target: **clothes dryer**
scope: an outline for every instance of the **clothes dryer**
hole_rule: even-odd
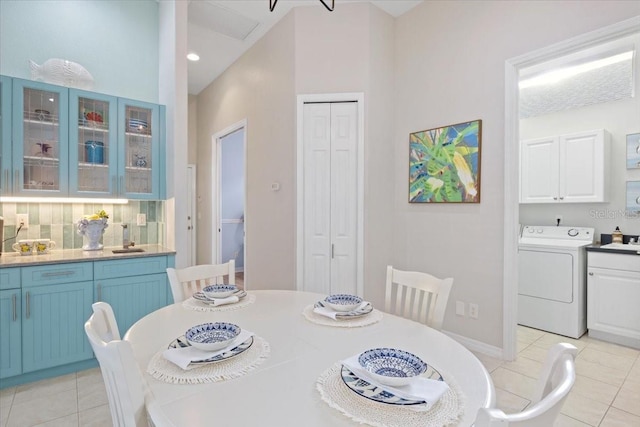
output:
[[[518,264],[519,268],[518,299],[518,324],[574,338],[578,338],[586,332],[586,246],[593,244],[594,238],[594,229],[584,227],[524,226],[519,241]]]

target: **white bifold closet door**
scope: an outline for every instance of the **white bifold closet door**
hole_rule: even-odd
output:
[[[304,290],[326,294],[344,293],[355,294],[357,282],[357,134],[357,112],[358,104],[354,102],[342,102],[338,103],[309,103],[304,105],[304,166],[303,170],[304,188]]]

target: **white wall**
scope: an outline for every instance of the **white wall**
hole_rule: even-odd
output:
[[[94,91],[129,98],[158,103],[158,28],[158,3],[151,1],[52,1],[31,0],[27,1],[0,1],[0,74],[27,79],[31,79],[28,59],[40,64],[51,58],[61,58],[82,64],[94,77]]]
[[[458,334],[498,347],[502,346],[503,229],[504,83],[504,66],[505,60],[640,14],[640,3],[627,1],[564,1],[548,2],[526,1],[458,1],[454,2],[430,1],[420,5],[396,20],[396,58],[395,189],[395,220],[394,263],[401,267],[427,271],[441,277],[455,277],[445,321],[444,328]],[[476,205],[442,204],[411,204],[407,203],[408,151],[408,135],[412,132],[475,119],[483,119],[481,166],[481,203]],[[478,303],[480,317],[476,320],[455,316],[455,300]]]

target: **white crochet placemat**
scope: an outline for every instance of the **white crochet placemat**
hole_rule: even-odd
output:
[[[320,325],[350,328],[367,326],[379,322],[383,316],[379,310],[373,309],[372,312],[367,315],[356,317],[352,319],[336,320],[331,319],[313,312],[314,305],[310,305],[305,307],[302,314],[309,321]]]
[[[342,364],[338,362],[321,374],[317,381],[316,386],[323,400],[331,407],[336,409],[349,418],[359,423],[377,427],[440,427],[455,424],[464,413],[464,396],[453,379],[447,375],[442,375],[450,388],[429,411],[421,411],[416,407],[393,405],[377,402],[356,394],[345,385],[341,377],[341,370]]]
[[[162,356],[164,349],[155,354],[150,361],[147,368],[147,372],[153,377],[164,382],[175,384],[199,384],[222,381],[239,377],[244,375],[252,371],[263,362],[267,359],[270,353],[270,347],[267,341],[260,337],[254,336],[254,342],[250,348],[239,355],[220,362],[200,365],[190,365],[185,371]]]
[[[241,300],[236,303],[217,306],[210,305],[195,299],[196,298],[190,297],[182,302],[182,306],[188,309],[196,311],[211,312],[216,312],[229,311],[238,309],[243,308],[255,302],[256,296],[253,294],[248,293],[246,297],[242,298]]]

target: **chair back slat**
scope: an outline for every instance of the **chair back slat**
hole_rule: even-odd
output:
[[[208,285],[225,283],[224,277],[227,277],[226,283],[231,284],[235,284],[235,261],[231,260],[223,264],[208,264],[193,266],[181,269],[167,268],[167,273],[171,287],[174,302],[180,302],[184,300]]]
[[[441,328],[453,280],[452,278],[440,279],[426,273],[398,270],[388,265],[385,295],[385,310],[428,325],[437,329]],[[393,312],[390,307],[394,307]]]

